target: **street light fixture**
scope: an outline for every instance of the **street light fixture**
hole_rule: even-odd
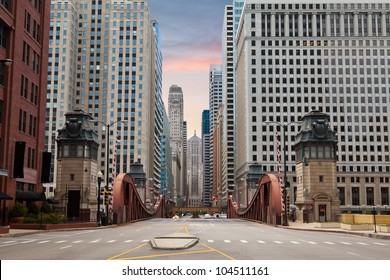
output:
[[[105,187],[106,191],[109,191],[109,157],[110,151],[109,149],[110,127],[117,123],[126,123],[126,120],[118,120],[114,122],[110,123],[105,123],[101,121],[97,120],[90,120],[90,122],[95,123],[100,123],[107,127],[106,132],[106,185]],[[107,203],[106,208],[106,215],[109,217],[108,209],[109,207]]]
[[[284,226],[288,226],[288,212],[286,203],[287,201],[287,190],[288,186],[287,177],[287,158],[286,152],[287,154],[286,136],[286,132],[289,125],[295,124],[299,124],[302,122],[292,122],[285,124],[278,122],[269,121],[265,121],[266,126],[267,125],[271,124],[275,124],[283,128],[283,140],[284,160],[284,168],[283,189],[283,202],[285,206],[284,220],[283,223]]]
[[[97,215],[97,220],[98,226],[101,226],[100,208],[100,198],[101,200],[100,193],[101,184],[103,177],[103,173],[99,170],[98,174],[97,172],[98,184],[98,198]]]

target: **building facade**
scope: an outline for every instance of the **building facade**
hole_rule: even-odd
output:
[[[48,43],[50,7],[50,1],[0,1],[0,8],[0,194],[4,197],[0,201],[0,217],[2,224],[8,224],[8,214],[17,199],[16,192],[43,192],[42,182],[48,182],[42,171],[44,154],[45,114],[47,79],[46,73],[48,54]]]
[[[288,180],[291,185],[290,192],[291,200],[295,202],[296,183],[295,166],[295,156],[292,146],[299,127],[296,123],[302,116],[315,109],[330,115],[330,125],[338,136],[337,185],[340,192],[341,207],[343,211],[357,211],[359,207],[371,209],[374,205],[384,208],[389,202],[390,173],[389,130],[390,121],[388,107],[389,102],[390,42],[390,4],[386,1],[377,1],[368,3],[364,1],[314,1],[307,3],[303,1],[275,2],[256,0],[248,0],[245,4],[237,33],[236,88],[236,173],[237,179],[246,177],[249,163],[260,162],[267,172],[278,172],[276,134],[277,129],[281,135],[285,126],[286,139],[281,139],[280,143],[286,143]]]
[[[211,206],[212,202],[212,192],[211,177],[212,175],[210,165],[210,155],[211,157],[210,150],[210,111],[205,109],[202,113],[202,153],[203,175],[203,185],[204,189],[203,196],[203,202],[204,206]]]
[[[47,115],[52,116],[46,120],[46,150],[55,151],[55,131],[64,125],[64,114],[76,108],[82,108],[91,115],[96,122],[95,128],[99,135],[100,146],[98,165],[106,177],[108,169],[109,181],[119,173],[128,172],[132,163],[141,161],[148,178],[155,178],[154,184],[157,190],[160,184],[161,138],[161,77],[161,53],[159,47],[159,30],[157,22],[152,22],[147,1],[108,2],[100,0],[64,1],[53,0],[51,7],[50,36],[47,101]],[[52,166],[53,177],[55,177],[56,166]],[[110,141],[107,146],[106,141],[109,136]],[[105,162],[108,154],[109,162]]]
[[[188,206],[190,207],[203,206],[203,200],[202,202],[203,194],[203,178],[202,155],[202,141],[196,134],[188,140],[188,156],[187,160],[188,192]]]

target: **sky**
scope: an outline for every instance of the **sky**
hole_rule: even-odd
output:
[[[152,19],[157,20],[160,26],[162,55],[163,55],[163,98],[166,108],[168,108],[168,101],[169,87],[174,84],[182,87],[184,100],[184,120],[187,121],[188,134],[188,138],[192,138],[196,129],[196,135],[201,137],[201,123],[202,111],[209,108],[209,93],[208,89],[209,85],[208,75],[210,64],[218,64],[222,63],[222,44],[221,40],[224,14],[224,6],[231,4],[234,0],[148,0]]]

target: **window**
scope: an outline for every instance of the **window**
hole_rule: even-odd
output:
[[[339,192],[340,205],[345,205],[345,187],[340,187],[338,188]]]
[[[360,200],[359,187],[353,187],[352,190],[352,205],[360,205]]]
[[[366,197],[367,203],[365,204],[370,205],[374,205],[374,188],[372,187],[367,187],[366,190]]]
[[[384,205],[389,205],[389,188],[387,187],[381,187],[381,204]]]

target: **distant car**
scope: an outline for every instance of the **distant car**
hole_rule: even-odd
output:
[[[206,219],[210,219],[211,218],[210,214],[206,213],[208,214],[205,214],[204,218]]]
[[[220,219],[227,219],[227,214],[222,213],[221,215],[220,213]]]

